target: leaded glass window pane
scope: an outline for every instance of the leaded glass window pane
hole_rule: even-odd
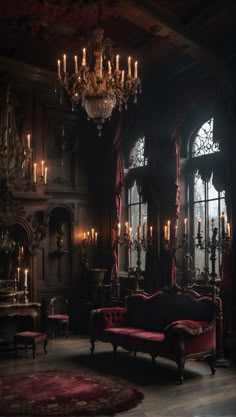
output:
[[[136,182],[135,182],[133,186],[130,188],[129,199],[129,204],[138,204],[139,202],[139,195]]]
[[[214,124],[213,118],[204,123],[198,131],[192,147],[192,156],[195,157],[203,155],[211,154],[219,151],[219,144],[215,142],[213,142],[213,122]]]
[[[204,182],[202,181],[201,176],[196,173],[195,176],[194,181],[194,201],[199,201],[204,200],[205,192]]]
[[[132,150],[131,150],[129,162],[129,168],[135,168],[147,165],[147,158],[145,158],[145,137],[141,137],[143,138],[139,138],[135,144]]]
[[[212,183],[212,177],[208,183],[208,197],[209,199],[213,199],[218,198],[219,194],[217,190],[215,188]]]
[[[195,268],[199,268],[201,272],[208,268],[211,273],[211,262],[210,255],[207,250],[203,250],[196,247],[196,237],[199,231],[199,219],[201,219],[200,225],[200,230],[203,241],[207,242],[212,239],[212,219],[214,222],[214,226],[218,228],[218,233],[221,233],[221,213],[225,212],[225,225],[227,221],[226,214],[225,191],[218,192],[215,188],[212,182],[212,177],[207,181],[203,181],[198,171],[195,171],[192,181],[192,190],[189,194],[193,196],[193,202],[190,201],[190,205],[193,209],[191,216],[193,228],[194,243],[193,254],[195,264]],[[212,118],[202,125],[192,143],[192,151],[191,156],[194,158],[200,156],[207,159],[207,155],[220,151],[219,144],[213,142],[213,134],[214,122]],[[220,253],[218,250],[216,264],[216,272],[219,272],[220,260]]]

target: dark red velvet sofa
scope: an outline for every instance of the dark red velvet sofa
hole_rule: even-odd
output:
[[[90,327],[91,353],[93,354],[96,340],[107,342],[112,344],[115,356],[118,347],[134,352],[141,352],[150,354],[154,363],[156,357],[160,356],[174,360],[178,367],[178,378],[182,384],[185,360],[189,358],[207,358],[213,375],[215,371],[215,348],[216,308],[211,296],[201,296],[195,292],[176,288],[161,290],[150,296],[140,293],[136,293],[128,297],[126,301],[126,307],[112,307],[95,309],[91,312]]]

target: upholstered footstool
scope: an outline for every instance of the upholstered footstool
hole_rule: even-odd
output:
[[[15,348],[16,354],[17,356],[18,346],[19,345],[24,345],[26,351],[29,346],[32,350],[33,354],[33,358],[35,358],[36,352],[36,348],[38,344],[43,344],[43,348],[46,355],[47,351],[47,348],[46,350],[47,344],[47,334],[38,332],[29,331],[26,331],[15,334],[14,339]]]

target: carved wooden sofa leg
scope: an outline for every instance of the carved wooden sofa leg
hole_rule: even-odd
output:
[[[210,356],[207,359],[208,362],[212,373],[212,375],[214,375],[216,371],[216,359],[214,355]]]
[[[113,359],[116,360],[117,354],[117,346],[116,345],[112,345],[113,347]]]
[[[94,339],[90,339],[91,344],[91,348],[90,349],[91,355],[93,355],[95,347],[95,340]]]
[[[184,381],[184,371],[185,361],[184,342],[183,340],[180,336],[177,340],[176,338],[175,353],[176,362],[178,367],[178,379],[181,385]]]
[[[156,366],[156,355],[151,355],[152,363],[153,366]]]

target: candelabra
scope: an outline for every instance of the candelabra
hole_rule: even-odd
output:
[[[83,239],[81,243],[81,263],[87,268],[89,267],[88,250],[90,248],[94,249],[93,250],[97,247],[98,239],[98,231],[97,233],[93,227],[91,230],[91,231],[84,232],[83,237]]]
[[[213,287],[213,292],[216,297],[216,281],[217,275],[216,270],[217,250],[225,251],[229,251],[231,247],[230,227],[228,222],[227,227],[227,232],[225,233],[223,213],[222,214],[221,220],[222,222],[222,231],[220,236],[218,238],[218,229],[215,225],[214,219],[211,220],[211,225],[212,237],[205,240],[203,239],[203,235],[201,229],[201,222],[199,218],[198,225],[198,230],[197,234],[195,238],[197,243],[195,245],[197,249],[204,250],[210,255],[211,267],[211,273],[208,272],[206,277],[209,282]]]
[[[181,240],[178,240],[177,237],[171,237],[168,239],[164,239],[164,249],[173,255],[175,255],[176,251],[179,249],[184,247],[187,240],[187,236],[184,232]]]
[[[167,251],[174,256],[177,250],[184,247],[187,240],[187,218],[185,218],[184,221],[184,233],[182,234],[182,238],[179,242],[175,234],[173,237],[171,234],[171,222],[169,219],[164,227],[164,247],[166,251]],[[175,228],[175,233],[177,232],[177,228]]]
[[[117,235],[116,244],[123,246],[123,245],[127,246],[129,250],[137,252],[136,270],[131,274],[134,274],[135,280],[135,291],[139,291],[139,280],[142,276],[141,261],[141,254],[142,250],[146,252],[149,250],[152,245],[153,241],[152,232],[152,226],[149,227],[149,230],[146,234],[146,228],[144,223],[142,228],[140,224],[137,229],[137,236],[136,238],[132,236],[132,228],[129,228],[127,222],[125,228],[125,232],[121,238],[120,233],[120,222],[118,225],[118,231]],[[142,236],[141,234],[141,230],[143,230]]]

